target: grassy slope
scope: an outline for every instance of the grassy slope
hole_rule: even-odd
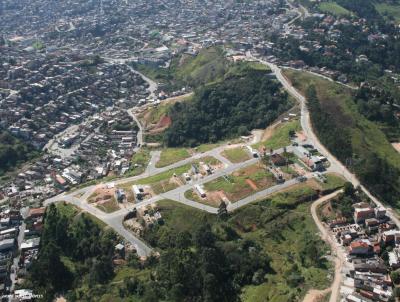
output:
[[[168,149],[163,149],[161,153],[160,160],[156,163],[156,167],[159,168],[167,166],[190,157],[190,154],[187,149],[183,148],[166,148]]]
[[[294,120],[287,123],[284,123],[277,127],[274,131],[271,137],[265,141],[258,143],[252,146],[258,149],[260,146],[264,146],[268,149],[272,148],[273,150],[281,148],[290,144],[289,132],[292,130],[297,131],[301,130],[300,122],[298,120]]]
[[[332,113],[338,123],[343,122],[342,126],[351,128],[353,153],[360,155],[367,150],[375,151],[382,158],[386,158],[392,166],[400,168],[400,154],[395,150],[387,139],[385,135],[376,124],[368,120],[359,113],[353,101],[351,90],[340,85],[310,74],[289,70],[285,70],[285,75],[289,77],[295,87],[304,93],[309,86],[313,84],[316,88],[318,96],[321,101],[322,107],[325,111]]]
[[[300,191],[306,191],[312,194],[316,193],[312,189],[303,187],[285,193],[286,198],[281,194],[275,195],[269,200],[250,205],[231,214],[227,224],[235,230],[242,239],[250,239],[256,242],[270,255],[275,274],[266,275],[266,281],[260,285],[244,287],[242,295],[243,301],[291,301],[295,296],[302,297],[309,288],[324,288],[328,286],[327,269],[303,266],[299,258],[299,251],[303,244],[302,235],[305,231],[309,231],[312,238],[319,240],[316,234],[317,230],[309,214],[309,204],[302,204],[292,209],[281,209],[270,204],[283,205],[294,204]],[[171,201],[163,201],[159,204],[166,226],[177,232],[185,230],[193,233],[197,226],[207,221],[212,224],[213,230],[218,234],[221,222],[217,217]],[[294,264],[296,264],[305,280],[298,288],[289,286],[287,282],[288,277]]]
[[[343,7],[334,2],[323,2],[318,5],[318,9],[322,12],[330,14],[337,16],[347,16],[351,15],[351,12]]]
[[[243,162],[250,159],[251,158],[247,151],[241,147],[236,147],[238,148],[228,149],[227,149],[221,154],[225,157],[230,161],[233,163],[238,163]]]
[[[386,17],[386,16],[394,18],[394,21],[395,19],[397,23],[400,23],[400,3],[396,4],[380,3],[376,3],[375,6],[376,9],[381,15]]]

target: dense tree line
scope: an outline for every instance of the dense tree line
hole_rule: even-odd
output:
[[[269,77],[267,71],[249,69],[242,75],[233,75],[218,83],[204,86],[197,90],[194,98],[191,102],[177,103],[172,107],[169,113],[172,119],[172,125],[166,132],[164,138],[166,145],[171,146],[189,145],[194,146],[202,143],[215,142],[219,140],[248,134],[250,130],[257,128],[264,128],[274,121],[278,116],[290,108],[291,104],[288,99],[286,92],[282,92],[280,84]]]
[[[265,274],[271,271],[269,258],[256,243],[248,240],[236,241],[239,237],[233,229],[226,225],[223,226],[227,242],[222,241],[216,236],[208,222],[204,221],[202,225],[198,226],[193,234],[187,231],[177,232],[171,228],[163,226],[156,226],[146,234],[146,239],[157,247],[162,248],[162,253],[154,274],[154,283],[151,290],[155,301],[165,300],[170,301],[239,301],[238,295],[242,286],[249,284],[259,284],[263,282]]]
[[[59,293],[64,293],[73,288],[81,286],[83,282],[87,282],[91,286],[107,282],[113,275],[113,271],[112,258],[117,238],[113,232],[104,230],[97,225],[91,218],[84,214],[79,214],[77,217],[64,215],[53,203],[46,211],[44,228],[41,240],[38,258],[33,264],[29,271],[28,284],[34,288],[35,292],[43,294],[45,301],[52,301],[55,295]],[[69,259],[74,265],[74,271],[71,271],[62,259]],[[69,300],[75,301],[80,299],[75,292],[71,292],[68,296]]]
[[[308,104],[311,114],[311,119],[313,126],[321,141],[342,163],[347,165],[351,163],[351,169],[353,169],[361,181],[368,187],[371,192],[393,206],[399,206],[400,196],[400,170],[389,163],[387,159],[379,156],[377,152],[369,148],[364,148],[362,153],[357,154],[357,158],[354,158],[352,149],[351,125],[337,124],[331,114],[323,111],[320,103],[316,94],[315,87],[310,86],[306,93]]]
[[[0,131],[0,175],[9,170],[13,169],[17,164],[31,159],[38,155],[38,152],[31,146],[16,138],[7,132],[5,131]]]
[[[311,66],[326,67],[332,70],[336,70],[347,75],[349,79],[355,82],[362,82],[368,79],[375,79],[384,75],[384,70],[389,68],[398,71],[400,70],[400,59],[397,54],[400,50],[400,40],[398,37],[398,30],[395,24],[384,20],[376,10],[372,1],[354,1],[342,0],[337,3],[355,13],[361,18],[365,18],[365,21],[356,23],[342,24],[335,25],[335,29],[340,33],[336,37],[332,37],[326,33],[333,28],[329,25],[321,25],[322,20],[316,17],[311,17],[304,20],[301,24],[307,31],[309,41],[318,41],[322,48],[309,47],[308,51],[298,47],[305,44],[301,41],[292,37],[282,38],[275,36],[271,37],[272,41],[276,43],[276,55],[285,60],[303,60],[307,65]],[[387,36],[377,39],[369,39],[370,34],[384,34]],[[359,55],[366,55],[369,61],[361,61],[357,60]],[[368,31],[363,30],[363,22],[370,29]],[[324,29],[324,32],[314,31],[317,29]]]

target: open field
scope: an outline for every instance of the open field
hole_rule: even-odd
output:
[[[323,2],[318,5],[318,9],[322,12],[334,15],[339,17],[342,16],[350,16],[351,14],[351,12],[338,4],[334,2]]]
[[[124,189],[127,191],[131,191],[131,187],[135,184],[144,185],[149,185],[155,194],[160,194],[174,189],[181,185],[182,185],[182,180],[180,176],[184,173],[189,171],[191,167],[190,163],[177,168],[171,169],[167,171],[145,178],[135,181],[133,181],[121,184],[119,187]]]
[[[343,187],[346,181],[344,178],[339,175],[332,173],[325,174],[325,176],[327,178],[327,182],[321,184],[323,190],[335,190],[339,188]]]
[[[222,164],[219,160],[212,156],[206,156],[192,162],[196,164],[203,162],[206,164],[210,165],[212,167],[218,167],[222,165]]]
[[[114,197],[109,200],[102,203],[99,203],[96,205],[96,209],[97,208],[103,211],[103,212],[110,213],[114,212],[120,209],[120,208],[117,203],[117,202]]]
[[[133,155],[131,159],[131,168],[126,174],[126,176],[134,176],[142,174],[145,170],[148,165],[151,158],[149,149],[141,148],[138,152]]]
[[[272,174],[259,164],[256,164],[251,166],[241,169],[225,177],[220,177],[210,182],[204,184],[204,188],[207,192],[207,197],[201,200],[206,203],[210,203],[212,205],[218,205],[221,200],[221,195],[226,197],[229,201],[234,202],[244,198],[254,193],[265,189],[274,185],[275,184],[275,180]]]
[[[174,174],[179,175],[184,173],[190,169],[190,166],[191,165],[187,164],[180,167],[169,170],[159,174],[138,180],[136,183],[141,184],[153,184],[160,181],[166,180],[172,177]]]
[[[167,166],[172,164],[190,157],[191,156],[187,149],[183,148],[166,148],[168,149],[163,149],[161,153],[160,160],[156,163],[156,167],[159,168]]]
[[[251,158],[247,150],[246,150],[242,147],[236,147],[238,148],[227,149],[221,153],[223,156],[233,163],[238,163],[243,162],[250,159]]]
[[[272,133],[268,139],[252,146],[257,149],[264,147],[268,150],[271,149],[275,150],[286,146],[290,144],[290,138],[289,133],[292,131],[296,132],[301,130],[300,122],[297,120],[293,120],[288,122],[282,123],[275,128],[274,128]]]
[[[194,148],[196,152],[203,153],[211,150],[216,148],[220,146],[222,144],[215,143],[217,144],[203,144],[198,146]]]

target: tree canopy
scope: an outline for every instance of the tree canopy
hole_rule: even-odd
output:
[[[165,143],[169,146],[177,146],[186,145],[193,146],[204,143],[215,142],[219,140],[248,134],[251,129],[264,128],[274,121],[278,116],[290,108],[291,104],[286,93],[282,91],[279,83],[270,78],[267,71],[261,70],[248,69],[244,74],[228,76],[224,81],[204,86],[198,89],[193,100],[188,102],[174,104],[170,110],[169,115],[172,119],[172,125],[167,130],[164,136]]]

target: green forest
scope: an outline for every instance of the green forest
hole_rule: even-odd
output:
[[[6,172],[13,169],[18,164],[31,159],[38,155],[38,152],[31,146],[16,138],[7,132],[5,131],[0,131],[0,176]]]
[[[57,205],[51,204],[46,210],[44,229],[41,237],[40,248],[38,258],[30,268],[28,277],[23,286],[33,288],[36,293],[44,294],[44,301],[53,301],[56,294],[67,293],[68,301],[86,301],[81,290],[82,287],[91,287],[108,282],[114,276],[112,258],[114,251],[114,247],[118,242],[115,233],[105,229],[98,221],[84,213],[80,213],[77,209],[71,206],[62,204]]]
[[[204,143],[210,143],[237,136],[249,134],[250,129],[265,128],[270,124],[281,114],[286,111],[293,105],[279,83],[271,78],[268,71],[249,67],[241,69],[237,68],[229,70],[224,81],[206,85],[196,90],[195,95],[191,101],[174,104],[168,114],[172,119],[172,126],[165,131],[164,142],[167,146],[194,146]]]

